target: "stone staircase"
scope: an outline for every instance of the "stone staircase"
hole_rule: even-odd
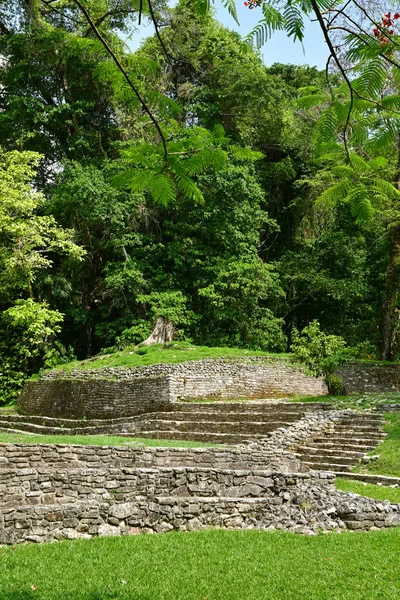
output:
[[[266,438],[279,427],[287,427],[307,414],[330,408],[327,403],[317,402],[301,403],[260,401],[241,403],[226,402],[202,403],[194,403],[177,402],[170,405],[166,411],[146,413],[138,416],[113,419],[91,420],[80,420],[21,415],[0,416],[0,431],[16,433],[28,433],[68,435],[104,435],[183,440],[223,444],[236,444]]]
[[[308,441],[296,449],[295,455],[311,469],[336,472],[334,473],[349,472],[361,460],[366,453],[374,449],[387,436],[382,430],[383,416],[369,413],[345,416],[329,430]]]

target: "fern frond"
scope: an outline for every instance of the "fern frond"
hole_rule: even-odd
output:
[[[360,70],[360,76],[353,80],[352,85],[355,90],[367,98],[374,98],[379,97],[383,87],[387,80],[387,70],[380,57],[366,61]]]
[[[373,180],[373,187],[375,191],[384,196],[388,199],[400,198],[400,193],[398,189],[388,181],[378,178]]]
[[[373,218],[374,210],[370,200],[370,194],[368,188],[360,184],[351,188],[345,200],[349,203],[350,209],[358,224],[363,224],[368,223]]]
[[[370,165],[373,171],[374,170],[381,169],[387,166],[388,162],[388,159],[382,156],[378,156],[376,157],[370,161]]]
[[[296,40],[303,41],[304,35],[304,20],[302,11],[294,4],[288,3],[285,8],[283,14],[285,21],[285,28],[289,36]]]
[[[346,198],[349,192],[350,187],[350,183],[348,179],[345,179],[330,187],[326,190],[317,198],[316,203],[317,206],[323,206],[327,208],[331,208],[335,206]]]
[[[381,104],[386,108],[398,111],[400,111],[400,95],[393,95],[391,96],[387,96],[382,98],[381,100]]]
[[[235,0],[222,0],[222,2],[223,6],[227,9],[229,14],[231,15],[238,25],[240,25],[238,18]]]
[[[156,75],[159,73],[161,68],[159,64],[154,60],[144,56],[135,54],[130,54],[124,58],[124,62],[129,68],[134,70],[135,75],[143,76]]]
[[[227,154],[225,151],[218,149],[205,149],[199,151],[197,154],[181,162],[182,167],[187,175],[192,176],[198,175],[204,172],[208,167],[213,167],[213,169],[218,170],[226,166],[227,158]]]
[[[204,198],[200,190],[193,180],[183,174],[176,174],[175,179],[178,188],[184,195],[186,197],[200,204],[204,203]]]
[[[176,200],[176,195],[174,183],[169,174],[165,173],[161,173],[152,176],[149,180],[147,186],[150,192],[155,203],[164,206],[166,206]]]
[[[321,93],[316,93],[311,95],[305,96],[300,96],[296,102],[299,107],[305,109],[309,109],[315,106],[319,106],[323,105],[326,101],[327,97],[324,93],[320,92]]]
[[[182,110],[180,106],[171,98],[154,90],[147,90],[147,97],[149,104],[153,107],[157,107],[162,116],[175,116],[181,114]]]
[[[228,147],[228,151],[236,158],[240,160],[244,160],[250,162],[251,162],[263,159],[266,156],[261,152],[255,151],[248,148],[233,145]]]
[[[338,177],[348,177],[352,178],[354,175],[354,171],[352,167],[348,165],[339,165],[332,167],[331,172],[332,170],[332,174]]]
[[[355,153],[350,153],[349,158],[350,162],[353,167],[357,172],[357,173],[362,174],[368,173],[371,169],[371,168],[367,161],[365,160],[359,155]]]
[[[314,141],[317,154],[320,154],[322,149],[325,144],[336,144],[337,130],[337,119],[332,108],[330,107],[323,110],[320,117],[317,122],[314,132]]]
[[[153,172],[149,170],[144,170],[142,171],[136,172],[136,174],[132,176],[128,183],[128,185],[132,192],[137,192],[144,191],[150,184],[154,176]]]
[[[387,122],[385,129],[379,130],[373,133],[372,137],[364,144],[367,150],[376,154],[386,153],[395,143],[399,134],[398,125],[394,122]]]
[[[245,38],[249,42],[259,48],[265,44],[267,40],[271,38],[273,31],[282,30],[285,28],[285,20],[281,13],[273,6],[268,2],[262,3],[262,11],[264,17]]]

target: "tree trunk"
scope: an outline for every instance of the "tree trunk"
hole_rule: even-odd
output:
[[[147,345],[156,344],[162,344],[166,345],[173,340],[174,332],[174,326],[172,322],[160,317],[158,317],[154,325],[153,330],[151,334],[142,344]]]
[[[400,223],[392,228],[390,235],[390,243],[389,258],[383,302],[382,311],[382,316],[380,332],[380,358],[383,360],[393,360],[396,356],[399,340],[400,331],[399,326],[399,320],[400,314],[397,306],[400,283]]]

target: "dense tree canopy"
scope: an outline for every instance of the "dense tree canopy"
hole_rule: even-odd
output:
[[[277,64],[267,69],[255,48],[215,20],[206,3],[184,0],[173,10],[160,1],[92,0],[16,0],[0,3],[0,339],[0,364],[3,398],[11,399],[27,374],[73,356],[85,359],[102,349],[140,343],[148,336],[157,317],[173,321],[177,337],[206,345],[227,345],[274,351],[287,351],[295,333],[318,319],[324,332],[342,336],[356,355],[397,359],[399,336],[398,288],[400,284],[399,165],[399,112],[398,13],[371,12],[358,2],[325,6],[323,2],[250,2],[263,16],[251,37],[261,43],[275,29],[285,28],[292,37],[302,38],[304,15],[314,12],[332,49],[333,71],[319,72],[316,68]],[[133,54],[122,39],[147,18],[156,24],[156,32]],[[225,5],[234,14],[233,2]]]

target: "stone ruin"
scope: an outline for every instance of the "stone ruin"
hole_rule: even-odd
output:
[[[309,534],[321,531],[368,530],[400,525],[400,505],[377,501],[354,494],[335,490],[335,474],[346,475],[366,451],[375,447],[384,435],[381,430],[382,418],[379,414],[332,410],[329,405],[317,402],[292,403],[283,401],[192,403],[169,400],[158,405],[155,394],[149,411],[149,399],[144,400],[146,412],[111,419],[109,413],[101,419],[62,418],[58,416],[2,416],[0,427],[7,431],[96,432],[134,436],[147,431],[158,432],[159,436],[213,441],[230,445],[206,448],[150,448],[130,446],[104,447],[68,445],[0,444],[0,544],[47,541],[100,536],[166,532],[174,529],[191,531],[211,527],[234,529],[277,529]],[[79,388],[81,380],[72,374],[69,381]],[[28,385],[23,402],[26,408],[32,386]],[[215,384],[221,390],[225,383],[222,376]],[[170,378],[169,392],[173,396],[175,388],[171,382],[176,374]],[[56,379],[52,373],[45,381],[55,384]],[[126,372],[120,381],[132,382]],[[185,386],[194,389],[194,379]],[[101,380],[96,379],[97,390],[101,388]],[[38,401],[35,394],[32,405]]]

